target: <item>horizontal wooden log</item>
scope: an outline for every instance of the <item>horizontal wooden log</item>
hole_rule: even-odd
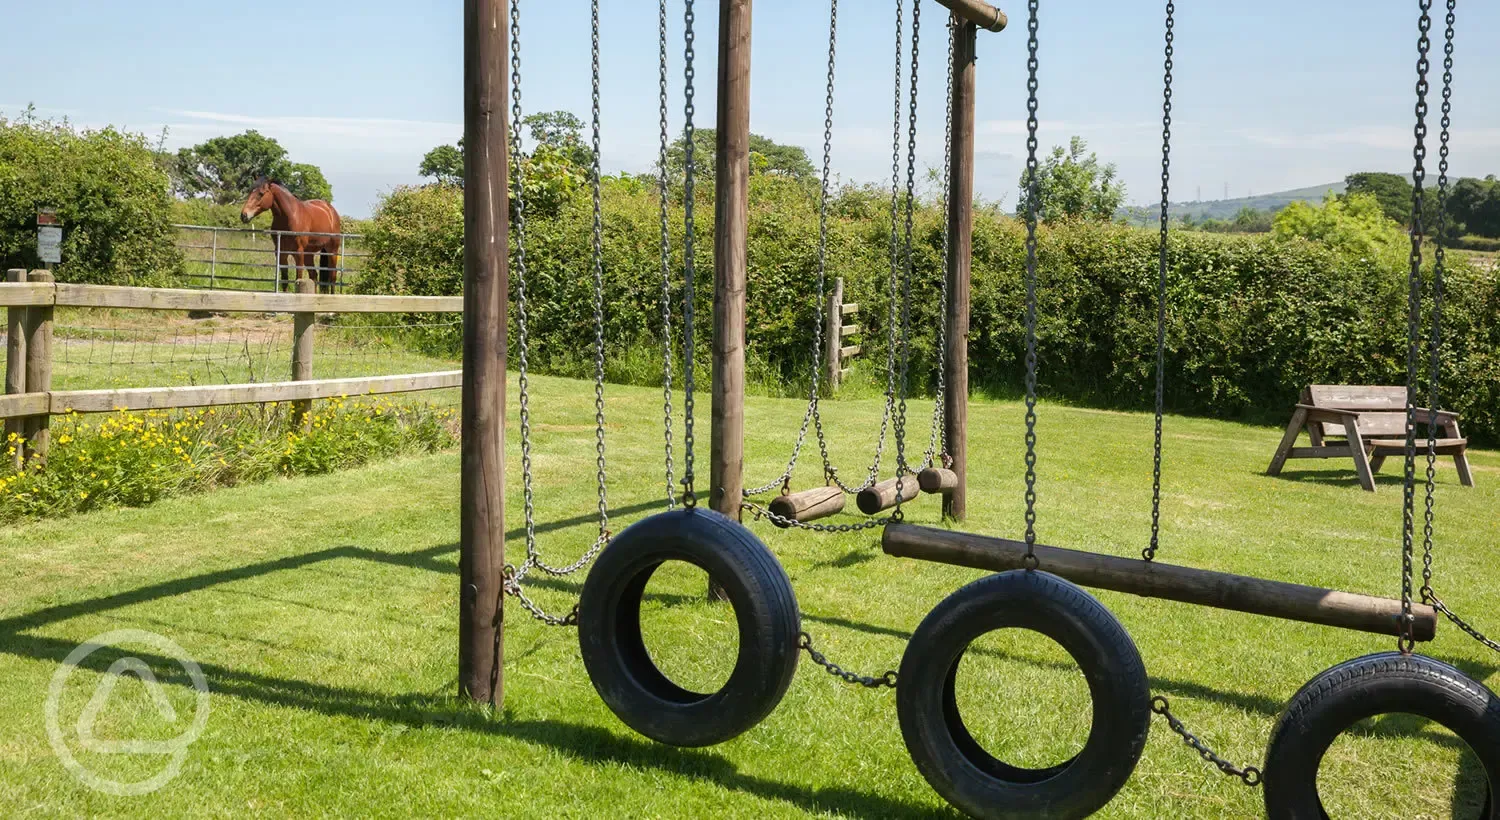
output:
[[[914,476],[907,475],[901,479],[892,478],[876,484],[858,493],[856,497],[856,504],[860,511],[868,515],[872,515],[895,506],[897,502],[897,486],[900,482],[901,499],[903,503],[913,500],[917,496],[918,486]]]
[[[1328,626],[1397,636],[1402,604],[1394,600],[1220,572],[1038,545],[1034,550],[1041,569],[1084,586]],[[1019,541],[899,523],[887,524],[881,543],[887,554],[999,572],[1023,568],[1026,545]],[[1433,639],[1438,616],[1431,607],[1414,603],[1414,637],[1421,642]]]
[[[1346,445],[1335,445],[1331,446],[1293,447],[1288,454],[1288,458],[1350,458],[1353,454],[1352,449]]]
[[[843,357],[851,357],[856,355],[861,352],[861,348],[858,344],[851,346],[845,346],[840,349],[840,355]]]
[[[959,483],[957,473],[949,469],[937,468],[926,468],[918,473],[918,486],[924,493],[949,493],[958,487]]]
[[[332,379],[269,383],[78,391],[55,391],[50,394],[50,413],[56,415],[69,412],[84,413],[201,407],[320,399],[409,392],[459,387],[462,383],[462,370],[377,377]]]
[[[988,31],[997,32],[1004,31],[1009,20],[1003,11],[981,0],[937,0],[940,4],[948,8],[961,19]]]
[[[845,337],[855,335],[860,332],[860,327],[857,325],[844,325],[840,327],[840,336]]]
[[[304,294],[240,291],[222,291],[59,284],[55,301],[58,306],[220,312],[261,312],[388,313],[463,312],[462,297],[381,296],[329,294]]]
[[[826,517],[839,513],[844,509],[846,501],[844,492],[836,486],[825,486],[779,496],[772,500],[769,505],[770,511],[780,517],[800,522],[804,522]],[[791,525],[771,519],[776,526],[785,528]]]
[[[49,394],[45,392],[35,392],[0,395],[0,418],[12,418],[45,415],[49,412],[50,404]]]
[[[859,309],[859,305],[856,303],[845,303],[840,306],[841,316],[849,316],[858,313]]]
[[[0,306],[13,307],[48,306],[54,304],[55,294],[55,286],[51,283],[6,283],[0,285]]]

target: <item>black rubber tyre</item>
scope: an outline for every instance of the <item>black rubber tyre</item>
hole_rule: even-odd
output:
[[[606,704],[625,723],[646,737],[673,746],[700,747],[727,741],[756,725],[778,705],[793,678],[797,664],[800,615],[790,581],[774,554],[746,527],[714,511],[699,507],[656,514],[635,524],[613,538],[588,575],[581,594],[578,625],[581,654],[592,683]],[[713,694],[689,692],[668,679],[651,660],[641,634],[640,607],[644,590],[653,572],[666,560],[682,560],[704,569],[726,591],[737,621],[739,649],[735,665],[725,685]]]
[[[903,737],[917,768],[939,794],[958,809],[978,818],[1073,818],[1087,816],[1105,805],[1128,780],[1146,744],[1151,712],[1146,671],[1135,645],[1113,614],[1088,592],[1054,575],[1037,571],[1014,571],[984,578],[960,589],[933,609],[914,632],[901,662],[896,705]],[[1022,769],[997,760],[978,744],[964,725],[956,703],[955,681],[958,665],[972,641],[1002,627],[1034,630],[1056,641],[1078,662],[1089,686],[1094,720],[1085,746],[1075,757],[1046,769]],[[1027,692],[1015,692],[1016,699],[1024,706]]]
[[[1389,652],[1355,658],[1323,672],[1297,691],[1273,729],[1264,770],[1265,806],[1271,820],[1320,820],[1328,817],[1317,791],[1317,774],[1324,754],[1338,736],[1359,721],[1381,714],[1407,713],[1424,717],[1448,728],[1468,744],[1478,758],[1488,778],[1489,792],[1482,817],[1498,819],[1493,792],[1500,781],[1500,703],[1487,688],[1446,663],[1424,656]]]

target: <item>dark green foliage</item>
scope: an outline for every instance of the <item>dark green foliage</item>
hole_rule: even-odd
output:
[[[1493,174],[1484,179],[1462,178],[1455,183],[1449,197],[1449,217],[1453,224],[1453,234],[1467,233],[1490,238],[1500,238],[1500,183]]]
[[[1173,232],[1169,250],[1168,408],[1175,412],[1283,423],[1301,388],[1310,382],[1404,384],[1405,272],[1386,255],[1369,259],[1304,239]],[[1052,398],[1131,409],[1149,408],[1154,386],[1156,232],[1118,225],[1074,222],[1044,227],[1040,234],[1040,376],[1043,393]],[[796,393],[806,384],[816,310],[817,196],[792,179],[761,174],[751,179],[747,334],[750,368]],[[529,220],[528,266],[534,367],[571,375],[586,375],[593,338],[589,270],[589,206],[582,194],[570,198],[554,217]],[[658,254],[658,214],[654,191],[634,180],[607,179],[604,190],[605,332],[612,359],[659,344],[661,277]],[[369,286],[384,293],[457,294],[462,280],[461,191],[435,187],[400,191],[388,198],[372,222]],[[977,210],[974,229],[971,378],[976,387],[1002,392],[1018,391],[1023,374],[1023,226],[993,208]],[[1500,276],[1450,256],[1446,321],[1445,405],[1464,414],[1466,431],[1478,441],[1500,440]],[[840,191],[830,207],[828,275],[846,278],[846,301],[860,303],[861,361],[883,382],[889,322],[889,192],[854,186]],[[942,234],[937,208],[922,204],[914,225],[911,382],[913,393],[930,393],[935,377]],[[711,333],[712,245],[711,199],[698,201],[698,353],[704,361]],[[681,210],[675,203],[671,213],[674,315],[680,316]]]
[[[174,185],[178,194],[187,198],[206,198],[218,204],[233,204],[246,198],[260,176],[278,180],[300,199],[332,200],[332,188],[316,166],[289,161],[286,149],[274,139],[250,130],[240,135],[213,138],[191,148],[183,148],[178,152],[174,174]]]
[[[1218,219],[1210,218],[1195,222],[1191,214],[1185,216],[1177,226],[1187,230],[1194,230],[1213,233],[1266,233],[1271,231],[1275,214],[1270,211],[1261,211],[1246,207],[1240,210],[1233,219]]]
[[[1413,187],[1409,178],[1400,174],[1376,172],[1362,172],[1348,175],[1345,180],[1347,194],[1361,193],[1373,196],[1378,202],[1386,217],[1404,226],[1409,225],[1412,208]]]
[[[68,124],[37,120],[28,115],[16,121],[0,118],[0,268],[41,268],[36,252],[36,218],[38,207],[55,207],[64,229],[61,264],[54,269],[59,281],[107,284],[161,284],[178,272],[182,262],[171,228],[169,182],[143,137],[110,129],[78,132]]]
[[[817,177],[815,169],[803,147],[778,143],[766,137],[751,133],[749,141],[751,175],[764,174],[789,178],[802,182],[815,181]],[[716,158],[716,129],[700,128],[694,131],[694,160],[698,185],[712,187]],[[686,165],[686,137],[682,134],[668,148],[667,168],[670,178],[679,181],[684,177]]]
[[[462,140],[456,145],[440,145],[425,154],[419,168],[419,175],[433,179],[440,184],[453,185],[462,185],[464,173],[464,160]]]
[[[1087,142],[1080,137],[1073,136],[1067,149],[1057,145],[1041,162],[1037,170],[1036,186],[1038,195],[1037,212],[1040,220],[1050,222],[1073,219],[1100,221],[1112,220],[1124,201],[1125,185],[1117,179],[1116,167],[1113,163],[1101,164],[1096,154],[1087,151]],[[1018,216],[1027,213],[1031,206],[1028,181],[1023,170],[1017,209]]]

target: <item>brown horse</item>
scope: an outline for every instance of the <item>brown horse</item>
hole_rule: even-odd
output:
[[[285,261],[298,278],[308,274],[316,281],[320,292],[331,293],[335,288],[341,253],[341,219],[331,204],[322,200],[301,201],[279,182],[263,177],[257,180],[242,209],[241,221],[247,223],[269,208],[273,215],[271,229],[274,233],[272,237],[276,252],[277,278],[279,290],[281,266]]]

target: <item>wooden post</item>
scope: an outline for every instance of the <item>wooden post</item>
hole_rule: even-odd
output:
[[[959,21],[953,28],[952,44],[954,68],[951,133],[952,137],[948,205],[949,254],[947,261],[948,294],[946,326],[944,420],[946,452],[951,460],[948,468],[956,476],[956,484],[942,496],[944,517],[962,521],[966,516],[968,376],[968,343],[970,314],[974,163],[976,26],[971,22]]]
[[[53,324],[54,310],[53,306],[36,306],[29,309],[27,325],[25,384],[28,392],[47,392],[51,390]],[[45,462],[50,446],[50,415],[44,414],[27,419],[24,435],[26,439],[25,459],[37,458]],[[30,282],[50,283],[54,281],[53,273],[45,270],[34,270],[27,276]]]
[[[825,337],[827,380],[829,394],[836,390],[841,383],[842,373],[842,357],[840,352],[842,344],[842,308],[844,281],[842,277],[837,277],[834,282],[833,291],[828,295]]]
[[[739,521],[743,491],[743,424],[745,305],[748,225],[749,128],[752,0],[720,0],[716,151],[715,272],[710,472],[711,508]],[[720,599],[728,597],[710,580],[710,597]]]
[[[1034,548],[1040,569],[1084,586],[1322,625],[1389,635],[1401,634],[1401,601],[1253,577],[1039,545]],[[893,522],[884,529],[881,546],[887,554],[998,572],[1024,568],[1026,547],[1024,542]],[[1419,641],[1433,640],[1438,616],[1430,605],[1413,605],[1413,637]]]
[[[5,394],[17,394],[26,392],[26,344],[28,307],[8,307],[7,312],[7,348]],[[5,420],[6,447],[14,446],[15,451],[11,460],[13,468],[20,468],[24,455],[24,444],[20,439],[25,433],[25,419],[18,417]],[[7,271],[6,282],[21,283],[27,280],[27,271],[23,269],[12,269]]]
[[[830,516],[842,511],[845,505],[845,493],[837,486],[825,486],[778,496],[769,503],[769,511],[782,518],[800,522],[804,522]],[[773,518],[772,523],[781,528],[789,527],[790,523],[785,523]]]
[[[887,479],[861,491],[856,496],[856,506],[867,515],[872,515],[895,506],[899,496],[902,503],[910,502],[917,496],[919,484],[916,476],[907,475],[900,478]]]
[[[508,0],[464,0],[465,211],[465,261],[460,524],[459,696],[498,705],[502,702],[504,521],[504,426],[506,399],[509,201],[508,162]]]
[[[311,311],[293,313],[293,333],[291,375],[292,381],[304,381],[313,379],[314,330],[316,323],[316,313]],[[300,400],[293,402],[292,419],[294,426],[306,427],[312,408],[312,400]],[[316,283],[310,278],[299,278],[294,285],[297,294],[312,294],[316,292]]]
[[[219,229],[214,227],[211,231],[211,237],[212,241],[210,265],[210,289],[216,288],[216,271]]]

